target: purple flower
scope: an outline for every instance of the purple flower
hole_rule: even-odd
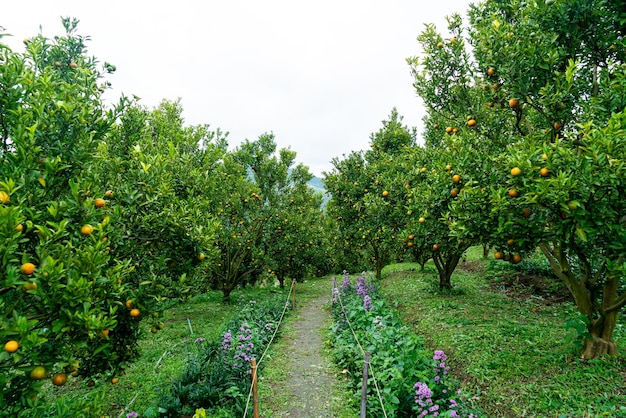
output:
[[[426,403],[431,404],[432,404],[432,392],[426,383],[418,382],[414,385],[414,389],[416,390],[416,400],[420,400]]]
[[[367,283],[365,277],[361,276],[357,278],[357,283],[355,287],[357,295],[362,296],[362,297],[366,295],[370,292],[371,288],[370,287]]]
[[[365,295],[363,301],[364,299],[364,310],[367,311],[372,310],[373,308],[372,302],[370,297],[369,295]]]
[[[436,361],[440,360],[443,362],[445,362],[447,360],[447,356],[445,355],[444,351],[440,350],[436,350],[434,353],[434,355],[433,359]]]
[[[351,284],[349,276],[345,275],[341,286],[341,290],[344,294],[345,293],[351,288]]]
[[[458,413],[454,410],[450,411],[450,417],[453,418],[457,418],[459,417]]]
[[[138,413],[134,411],[132,412],[127,414],[126,417],[129,418],[136,418],[138,417]]]

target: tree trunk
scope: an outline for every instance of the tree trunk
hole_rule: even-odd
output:
[[[231,295],[232,289],[231,289],[228,287],[223,287],[222,290],[223,294],[222,299],[222,303],[225,304],[230,304],[231,300]]]
[[[585,359],[592,359],[604,354],[613,355],[617,353],[617,346],[613,339],[613,333],[615,329],[619,312],[624,303],[623,297],[618,298],[619,276],[606,273],[606,277],[601,277],[606,270],[602,269],[594,275],[586,260],[580,260],[579,273],[577,277],[572,271],[569,260],[563,250],[564,244],[559,242],[551,246],[543,242],[539,247],[550,263],[552,271],[565,283],[574,298],[578,311],[589,319],[588,331],[591,337],[585,339],[581,355]],[[599,281],[604,281],[601,292],[602,298],[594,297],[594,286]]]
[[[376,272],[376,280],[380,281],[382,276],[382,270],[384,267],[384,261],[380,259],[377,259],[376,262],[376,268],[375,266]]]
[[[418,263],[420,266],[420,271],[424,271],[425,267],[425,265],[427,261],[425,258],[422,258]]]
[[[463,254],[463,252],[454,252],[446,257],[443,257],[439,252],[433,254],[433,261],[437,269],[439,277],[439,286],[440,290],[448,290],[452,288],[451,281],[451,277]]]
[[[483,244],[482,246],[483,252],[483,259],[487,259],[489,254],[489,246],[487,244]]]
[[[284,289],[284,285],[285,275],[283,274],[277,273],[277,278],[279,282],[279,285],[281,289]]]
[[[608,312],[605,317],[600,317],[594,321],[589,326],[589,330],[593,339],[585,339],[582,354],[582,358],[587,359],[597,358],[603,354],[614,355],[617,353],[617,346],[612,337],[617,321],[617,311]]]

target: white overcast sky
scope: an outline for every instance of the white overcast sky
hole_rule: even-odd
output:
[[[379,130],[394,106],[404,118],[404,123],[421,131],[422,107],[414,91],[406,57],[419,55],[419,45],[416,39],[426,23],[435,23],[442,34],[446,32],[445,16],[455,12],[466,15],[470,0],[330,0],[300,1],[294,0],[118,1],[31,0],[27,1],[4,1],[0,11],[0,26],[14,37],[1,39],[15,51],[23,52],[22,40],[40,32],[49,37],[62,34],[61,15],[80,19],[78,33],[91,37],[88,54],[117,66],[117,72],[107,77],[114,89],[106,94],[110,101],[116,101],[122,93],[141,97],[140,103],[152,109],[163,99],[181,99],[186,124],[206,124],[230,132],[228,142],[232,147],[247,139],[253,140],[265,132],[274,132],[279,148],[288,147],[297,152],[297,161],[305,164],[318,176],[331,169],[330,159],[368,147],[370,135]]]

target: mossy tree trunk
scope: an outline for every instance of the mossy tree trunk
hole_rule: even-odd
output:
[[[610,272],[605,263],[596,270],[592,269],[590,262],[580,251],[576,258],[578,275],[572,271],[573,258],[568,257],[564,250],[566,244],[559,242],[550,244],[544,242],[539,246],[542,252],[547,258],[555,275],[563,281],[574,298],[578,311],[589,319],[588,330],[590,337],[585,340],[581,355],[585,359],[592,359],[604,354],[614,355],[617,351],[617,347],[613,337],[613,333],[616,327],[619,310],[626,305],[626,293],[619,295],[619,283],[620,277],[617,272]],[[621,256],[618,264],[625,261]]]

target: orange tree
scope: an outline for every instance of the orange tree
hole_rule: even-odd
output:
[[[409,219],[405,233],[415,251],[423,260],[431,258],[438,271],[440,289],[448,289],[452,287],[451,280],[452,275],[467,248],[472,244],[471,240],[462,239],[451,233],[450,226],[453,221],[450,208],[452,202],[465,194],[464,187],[466,180],[463,173],[454,168],[449,162],[455,154],[444,149],[427,149],[419,147],[415,147],[406,152],[404,165],[407,165],[406,176],[406,188],[405,192],[408,210],[407,215]]]
[[[279,217],[270,217],[263,238],[263,246],[268,272],[275,275],[282,288],[286,278],[301,280],[308,274],[322,275],[328,272],[332,266],[327,262],[329,256],[324,225],[323,213],[321,209],[322,199],[321,195],[315,193],[306,183],[313,177],[304,166],[299,165],[290,171],[289,178],[294,180],[286,184],[277,204],[279,208]]]
[[[568,286],[583,319],[588,323],[583,356],[589,358],[616,351],[612,337],[619,311],[626,303],[622,288],[624,275],[623,166],[619,163],[625,154],[619,139],[625,102],[620,92],[624,85],[624,8],[619,2],[581,1],[544,2],[488,1],[471,7],[469,39],[473,47],[473,59],[450,62],[436,50],[435,34],[431,34],[425,53],[432,63],[440,61],[442,70],[455,67],[467,75],[461,91],[446,90],[445,106],[438,106],[432,97],[437,89],[448,89],[443,80],[428,67],[416,73],[416,87],[421,96],[430,97],[429,114],[431,118],[460,119],[458,105],[467,105],[479,140],[497,143],[489,155],[493,163],[488,172],[490,183],[473,174],[467,177],[483,192],[471,191],[489,208],[487,212],[466,210],[476,201],[459,199],[451,208],[455,218],[451,229],[459,236],[476,232],[478,225],[492,225],[480,235],[498,249],[497,255],[519,262],[523,253],[539,247],[549,261],[554,273]],[[451,28],[456,48],[462,49],[460,20],[457,16]],[[426,86],[425,80],[433,82],[432,90]]]
[[[288,149],[278,149],[272,134],[263,134],[255,141],[246,141],[224,156],[214,180],[220,184],[211,199],[217,209],[218,233],[216,243],[218,257],[211,270],[213,286],[223,291],[223,301],[229,301],[231,292],[239,286],[255,283],[264,271],[275,271],[276,265],[294,252],[296,248],[287,248],[274,241],[277,228],[284,219],[297,218],[307,205],[311,205],[310,198],[305,198],[308,192],[305,183],[311,178],[307,168],[301,165],[293,166],[296,154]],[[301,235],[294,243],[305,245]],[[310,245],[311,237],[305,240]],[[290,274],[297,274],[290,268]]]
[[[104,86],[98,83],[103,74],[94,59],[86,56],[85,39],[75,33],[77,20],[63,19],[67,34],[52,41],[40,35],[26,41],[25,53],[19,54],[0,44],[0,133],[2,140],[0,147],[0,286],[1,338],[5,348],[0,355],[0,401],[6,414],[12,417],[41,406],[36,395],[46,378],[52,377],[55,384],[62,385],[70,372],[87,374],[106,373],[130,358],[129,347],[112,344],[111,338],[115,333],[121,316],[129,317],[123,305],[130,291],[123,280],[130,267],[127,262],[114,260],[109,253],[104,239],[111,229],[109,208],[96,198],[104,196],[104,191],[91,182],[89,174],[98,143],[104,139],[124,106],[118,106],[106,111],[100,96]],[[104,71],[113,72],[114,66],[105,64]]]
[[[105,141],[100,146],[96,155],[97,169],[93,174],[103,189],[110,191],[110,202],[113,209],[112,223],[116,226],[107,239],[112,255],[119,259],[130,260],[133,269],[126,279],[132,291],[132,305],[147,314],[160,311],[175,299],[188,297],[192,293],[207,290],[209,283],[205,276],[216,255],[213,242],[217,225],[210,199],[218,185],[215,179],[218,161],[226,152],[227,146],[221,131],[211,131],[204,125],[185,127],[182,115],[182,108],[179,102],[164,101],[152,111],[136,105],[130,105]]]
[[[415,132],[402,125],[402,118],[394,108],[388,121],[383,121],[383,128],[371,135],[371,149],[365,152],[353,152],[342,160],[336,158],[332,160],[334,168],[330,173],[325,173],[325,184],[331,195],[327,210],[330,217],[336,220],[338,231],[338,244],[342,246],[347,264],[344,268],[354,268],[373,267],[377,278],[380,278],[383,267],[398,256],[400,241],[399,233],[403,228],[406,221],[404,214],[404,183],[400,180],[401,174],[397,172],[398,165],[393,160],[405,149],[415,144]]]

